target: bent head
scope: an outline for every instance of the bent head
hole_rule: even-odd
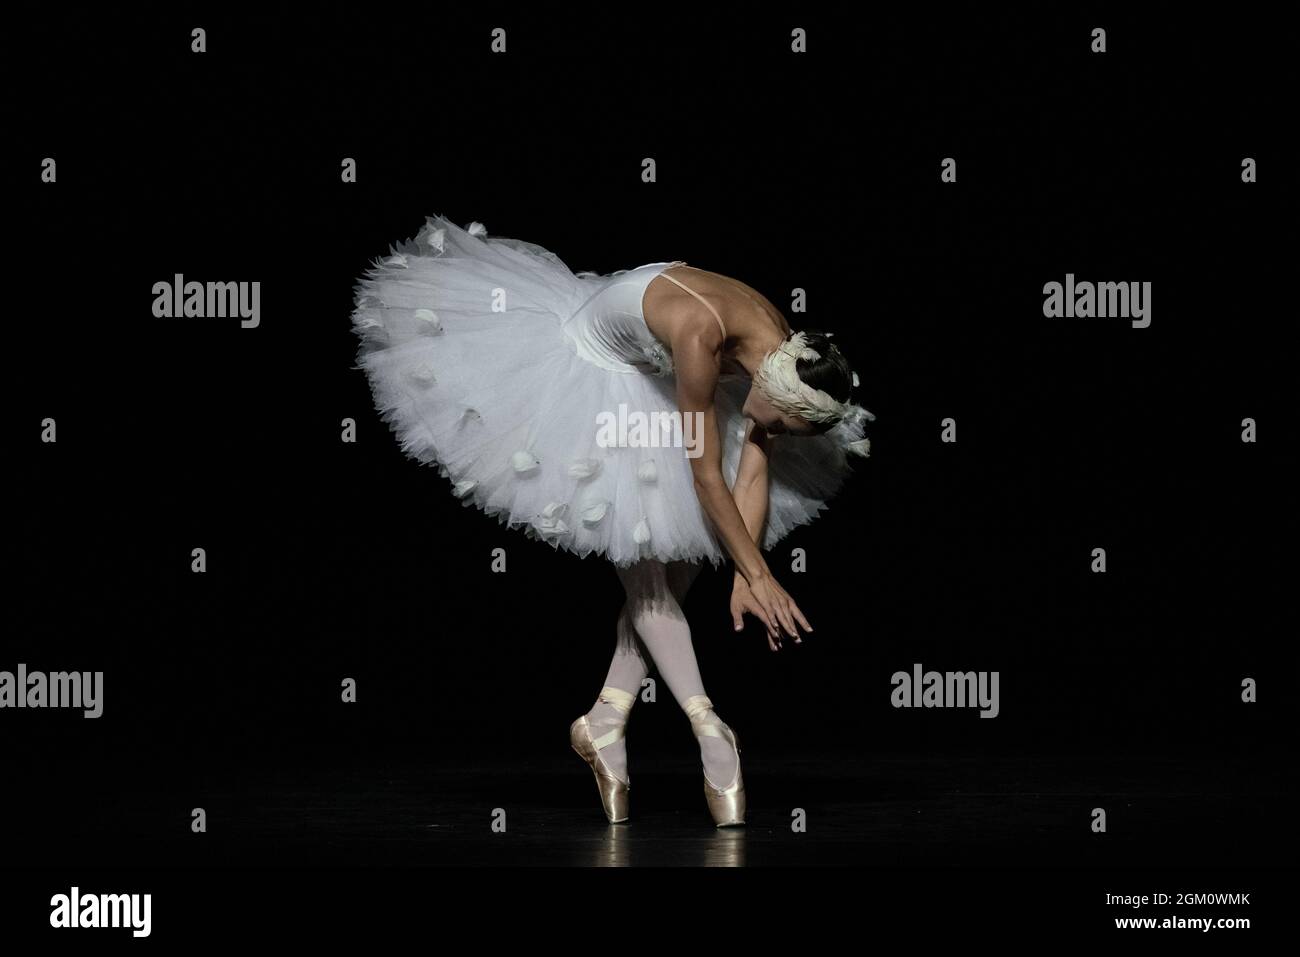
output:
[[[821,434],[824,429],[817,427],[799,416],[781,412],[761,392],[756,386],[752,386],[741,412],[770,434],[785,434],[804,436]]]
[[[843,355],[826,334],[816,331],[793,332],[783,343],[767,355],[754,374],[753,384],[741,412],[770,433],[806,436],[823,434],[839,422],[847,410],[856,378]]]

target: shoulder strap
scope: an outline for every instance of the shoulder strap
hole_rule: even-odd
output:
[[[661,276],[679,286],[706,306],[716,319],[722,332],[725,341],[727,335],[725,326],[720,316],[714,307],[695,291],[678,280],[665,272],[660,272]],[[675,262],[671,265],[688,265],[683,262]]]

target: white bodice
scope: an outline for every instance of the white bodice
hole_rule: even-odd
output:
[[[613,274],[606,282],[562,327],[574,343],[577,352],[582,358],[610,371],[671,376],[673,369],[671,354],[666,346],[651,333],[645,321],[643,304],[646,287],[659,273],[678,262],[659,262],[645,265]]]

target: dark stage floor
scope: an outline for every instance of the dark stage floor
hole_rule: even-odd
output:
[[[716,829],[707,815],[698,768],[681,760],[646,760],[633,765],[631,821],[613,826],[604,822],[591,773],[575,754],[557,749],[557,754],[527,765],[450,767],[415,760],[373,761],[370,766],[205,772],[201,780],[179,772],[170,782],[84,807],[71,788],[28,809],[30,824],[16,842],[41,848],[41,861],[82,866],[330,865],[831,866],[1217,867],[1289,865],[1284,834],[1294,786],[1259,762],[1234,757],[1037,757],[987,759],[968,756],[882,757],[845,766],[831,759],[764,755],[744,761],[750,820],[745,828]],[[190,808],[206,808],[208,832],[190,834]],[[1106,808],[1108,833],[1091,832],[1092,808]],[[793,808],[806,810],[807,833],[793,833],[789,822]],[[506,832],[491,829],[494,808],[505,809]]]

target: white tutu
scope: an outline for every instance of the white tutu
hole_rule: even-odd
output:
[[[462,229],[442,216],[433,216],[416,237],[370,267],[358,284],[352,324],[361,341],[357,367],[367,373],[376,405],[409,456],[437,468],[453,495],[531,536],[584,557],[594,552],[621,566],[643,559],[724,562],[728,557],[696,495],[690,463],[682,448],[649,444],[611,445],[598,440],[599,417],[628,412],[671,414],[678,411],[670,357],[648,331],[640,315],[613,317],[628,330],[625,355],[599,356],[575,336],[573,319],[599,313],[612,284],[638,270],[623,270],[607,276],[573,272],[553,253],[529,242],[490,236],[479,222]],[[840,488],[851,466],[845,443],[863,438],[861,422],[843,422],[821,437],[779,437],[770,456],[768,517],[762,547],[768,550],[798,526],[811,522]],[[723,376],[715,404],[723,445],[723,475],[734,484],[746,422],[740,411],[751,383],[747,377]]]

